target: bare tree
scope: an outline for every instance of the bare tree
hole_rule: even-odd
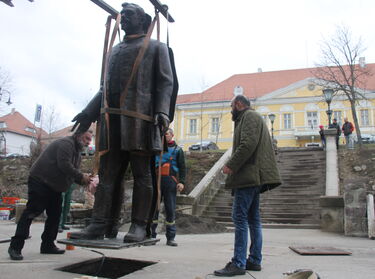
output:
[[[362,53],[365,51],[361,38],[357,40],[352,39],[352,35],[348,27],[342,26],[338,26],[335,35],[329,40],[324,40],[321,46],[322,55],[321,62],[316,65],[318,67],[312,72],[317,79],[317,84],[324,87],[334,89],[334,96],[344,96],[350,103],[355,127],[359,143],[361,144],[361,134],[356,110],[356,106],[359,100],[365,99],[365,95],[366,81],[372,74],[369,69],[365,67],[364,60],[360,62]]]
[[[12,85],[12,79],[10,73],[2,68],[0,67],[0,111],[1,113],[4,109],[5,104],[8,105],[12,104],[11,103],[11,95],[13,90]]]
[[[62,126],[60,119],[60,115],[56,110],[55,105],[51,105],[43,109],[41,120],[41,127],[50,135],[54,132],[61,128]]]

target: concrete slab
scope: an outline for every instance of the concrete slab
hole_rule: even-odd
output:
[[[264,229],[264,239],[262,271],[250,273],[257,279],[283,279],[282,273],[296,269],[312,269],[325,279],[375,279],[375,242],[367,238],[359,238],[347,237],[332,233],[322,232],[318,230],[300,229]],[[157,262],[157,264],[149,266],[143,269],[123,277],[129,279],[135,278],[150,279],[160,278],[167,279],[192,279],[215,278],[212,274],[215,269],[220,269],[230,260],[233,253],[233,233],[225,233],[223,234],[191,235],[177,235],[176,240],[180,246],[176,247],[165,246],[166,240],[160,235],[161,241],[155,245],[116,250],[96,249],[108,257],[131,259]],[[70,279],[80,277],[80,275],[55,270],[61,267],[82,261],[101,257],[87,248],[75,247],[73,251],[68,251],[63,255],[44,255],[39,253],[40,243],[40,236],[44,225],[40,223],[34,223],[31,227],[32,238],[27,240],[23,251],[24,261],[10,261],[7,251],[9,243],[0,243],[0,279],[30,278],[47,279]],[[328,246],[351,251],[352,256],[301,256],[290,250],[288,246]],[[0,221],[0,238],[5,238],[13,236],[16,226],[12,221]],[[248,274],[236,278],[252,278]],[[58,235],[62,239],[66,237],[66,233]]]

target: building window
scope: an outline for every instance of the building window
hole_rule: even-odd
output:
[[[27,128],[26,126],[25,131],[33,133],[36,133],[36,130],[32,128],[28,127]]]
[[[342,118],[342,112],[340,111],[334,111],[333,114],[333,119],[336,119],[339,124],[343,122],[341,120]]]
[[[197,119],[190,119],[189,128],[189,133],[192,134],[197,134]]]
[[[0,128],[7,128],[7,126],[5,122],[0,122]]]
[[[215,117],[217,118],[212,118],[211,127],[211,133],[214,134],[220,133],[219,132],[219,118]]]
[[[369,126],[369,113],[368,109],[363,109],[365,110],[361,110],[361,126]]]
[[[317,128],[318,124],[318,115],[317,111],[309,111],[311,112],[307,112],[307,126],[312,129],[313,129]]]
[[[292,127],[292,117],[290,116],[293,116],[289,113],[285,113],[287,114],[283,114],[284,125],[284,129],[291,129]]]

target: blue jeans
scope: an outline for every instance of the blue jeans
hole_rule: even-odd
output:
[[[235,265],[241,268],[246,268],[246,261],[248,238],[248,231],[249,229],[251,243],[249,251],[249,260],[254,264],[261,264],[262,256],[261,252],[262,248],[262,230],[259,206],[260,198],[260,187],[247,187],[234,190],[234,199],[232,213],[232,217],[235,227],[235,233],[234,254],[232,261]]]

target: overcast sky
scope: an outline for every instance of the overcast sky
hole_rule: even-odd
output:
[[[269,71],[312,67],[320,60],[319,44],[323,39],[332,37],[337,26],[343,24],[351,29],[354,38],[362,37],[363,43],[367,48],[363,55],[368,63],[375,63],[375,34],[372,21],[375,9],[375,0],[266,0],[260,1],[238,0],[164,0],[176,22],[169,25],[170,45],[174,50],[177,70],[180,84],[180,94],[197,93],[235,74],[256,72],[260,67],[264,71]],[[89,0],[36,0],[32,4],[26,0],[13,0],[15,7],[11,8],[0,2],[0,67],[12,76],[12,106],[33,122],[36,103],[41,104],[46,109],[54,107],[60,116],[59,125],[69,125],[69,121],[81,110],[98,90],[100,75],[102,51],[106,17],[106,13]],[[153,8],[150,2],[146,0],[128,1],[141,5],[148,13],[153,14]],[[110,5],[120,11],[122,0],[106,0]],[[166,41],[165,33],[167,26],[162,18],[162,41]],[[0,116],[10,110],[0,102]]]

